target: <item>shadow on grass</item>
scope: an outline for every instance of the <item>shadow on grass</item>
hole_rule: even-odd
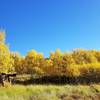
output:
[[[70,84],[74,85],[81,84],[85,84],[89,85],[95,83],[97,84],[100,83],[100,78],[98,77],[99,78],[91,77],[73,77],[59,76],[61,77],[57,76],[42,76],[44,77],[32,78],[28,79],[23,81],[24,80],[19,79],[15,80],[15,82],[13,83],[18,84],[24,85],[37,84],[53,84],[57,85],[55,84],[59,85]]]

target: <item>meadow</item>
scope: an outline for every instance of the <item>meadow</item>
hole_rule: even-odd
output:
[[[100,100],[100,85],[99,85],[93,84],[95,85],[89,85],[91,86],[85,85],[26,85],[28,86],[20,85],[14,85],[10,86],[0,87],[0,100]]]

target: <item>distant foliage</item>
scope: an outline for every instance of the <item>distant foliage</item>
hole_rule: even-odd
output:
[[[35,50],[29,51],[25,57],[23,57],[16,55],[13,59],[15,63],[14,64],[15,71],[20,74],[28,74],[48,76],[59,76],[76,77],[82,76],[87,77],[99,77],[100,75],[100,66],[99,55],[99,51],[91,50],[89,50],[77,49],[71,52],[63,53],[59,50],[58,49],[54,52],[51,52],[49,58],[45,58],[43,55],[43,54],[36,52]]]
[[[47,58],[45,58],[43,54],[38,52],[34,50],[29,51],[26,56],[22,57],[19,53],[15,52],[10,52],[8,47],[5,42],[5,36],[4,32],[0,32],[0,72],[12,73],[15,72],[18,74],[29,74],[43,76],[57,76],[78,77],[93,77],[95,78],[100,77],[100,51],[92,50],[76,49],[70,52],[67,52],[63,53],[58,49],[54,52],[50,52],[50,56]]]

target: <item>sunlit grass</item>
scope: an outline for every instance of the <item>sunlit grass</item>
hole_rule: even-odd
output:
[[[98,93],[99,95],[100,91],[100,85],[94,85],[90,86],[84,85],[85,86],[81,85],[61,85],[63,86],[59,85],[58,86],[56,85],[31,85],[27,86],[17,85],[13,85],[15,86],[5,87],[0,87],[0,100],[63,100],[63,98],[68,98],[66,99],[70,98],[68,99],[73,98],[70,100],[74,100],[73,97],[74,94],[77,97],[81,96],[82,97],[88,97],[90,95],[92,96]],[[98,98],[97,100],[99,100]]]

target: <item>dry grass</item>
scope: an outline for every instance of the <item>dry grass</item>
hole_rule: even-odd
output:
[[[92,85],[90,86],[84,85],[85,86],[81,85],[62,85],[64,86],[58,85],[59,86],[55,85],[33,85],[25,86],[19,85],[15,85],[13,86],[7,87],[9,86],[4,87],[0,87],[0,100],[100,100],[100,85]]]

